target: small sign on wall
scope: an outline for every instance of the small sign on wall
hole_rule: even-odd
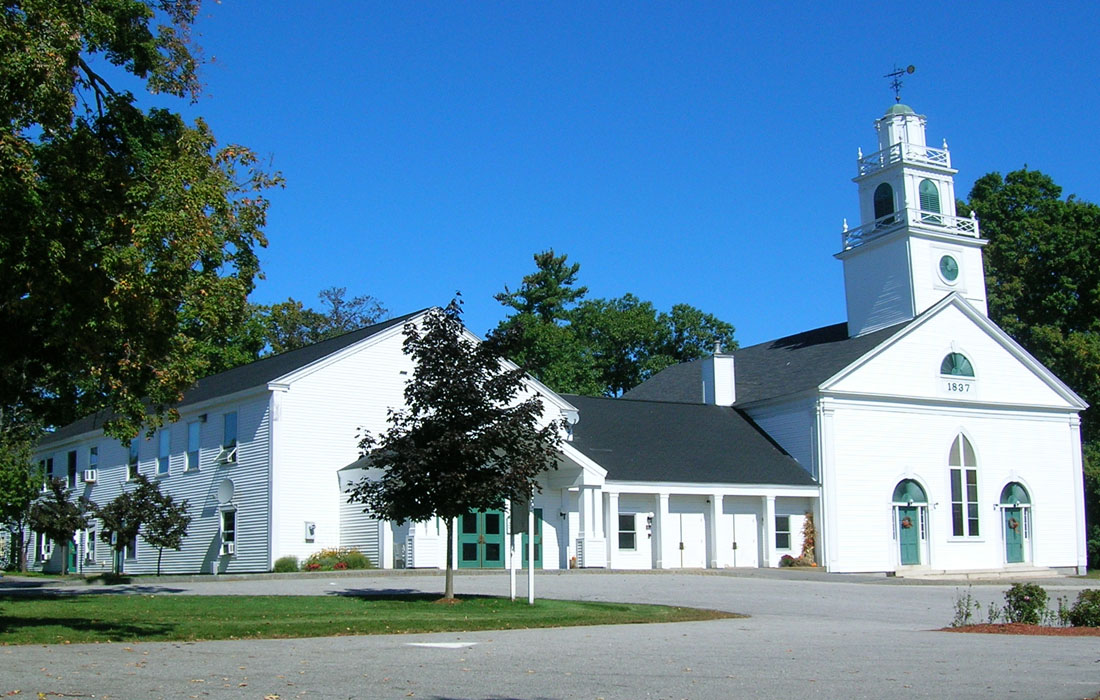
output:
[[[304,537],[306,542],[314,542],[315,538],[316,525],[315,522],[307,521],[304,524]]]

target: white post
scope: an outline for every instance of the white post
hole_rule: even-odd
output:
[[[721,505],[723,496],[719,494],[712,494],[710,498],[710,526],[707,533],[709,542],[707,548],[710,555],[710,560],[709,564],[710,568],[720,568],[721,564],[719,550],[719,521],[722,511]]]
[[[655,532],[653,538],[653,544],[655,548],[655,569],[669,568],[666,561],[666,549],[665,544],[666,530],[670,529],[669,516],[669,493],[659,493],[657,497],[657,507],[655,515]]]
[[[535,543],[535,510],[533,500],[529,503],[528,514],[528,577],[528,601],[529,605],[534,605],[534,581],[535,559],[534,551]]]
[[[507,529],[509,545],[509,560],[510,600],[515,601],[517,589],[516,564],[516,537],[512,523],[513,513],[511,501],[507,507],[508,516],[507,521],[508,525]]]
[[[772,562],[775,539],[775,495],[764,497],[765,512],[764,515],[764,540],[763,547],[765,563],[766,567],[775,567],[779,562]]]
[[[607,556],[608,568],[613,568],[618,559],[618,537],[619,497],[619,493],[609,493],[606,514],[607,523],[606,528]],[[634,537],[638,537],[637,531]]]

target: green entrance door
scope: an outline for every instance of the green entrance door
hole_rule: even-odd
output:
[[[75,539],[69,543],[68,550],[68,572],[71,573],[77,572],[78,549]]]
[[[1006,555],[1006,563],[1020,563],[1024,562],[1023,531],[1024,527],[1022,509],[1014,507],[1003,508]]]
[[[899,506],[897,510],[898,514],[898,525],[900,553],[901,565],[920,565],[920,535],[918,506]]]
[[[459,532],[459,568],[504,568],[505,540],[504,515],[502,511],[486,511],[484,512],[469,512],[461,517]]]
[[[534,511],[535,517],[534,521],[535,535],[534,544],[535,568],[543,568],[542,549],[543,532],[542,525],[542,509],[537,507]],[[522,538],[522,567],[526,568],[528,564],[528,535],[525,531]]]

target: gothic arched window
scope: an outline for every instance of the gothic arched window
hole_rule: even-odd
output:
[[[979,537],[979,519],[977,469],[976,457],[972,444],[964,435],[960,434],[953,440],[949,456],[949,466],[951,501],[952,535],[956,537]]]

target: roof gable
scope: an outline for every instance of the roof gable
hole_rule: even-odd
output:
[[[823,383],[822,389],[831,392],[872,394],[958,401],[1046,407],[1081,410],[1088,406],[1081,398],[999,327],[958,294],[951,294],[862,357]],[[973,367],[975,377],[946,378],[940,372],[941,361],[952,351],[964,355]]]

